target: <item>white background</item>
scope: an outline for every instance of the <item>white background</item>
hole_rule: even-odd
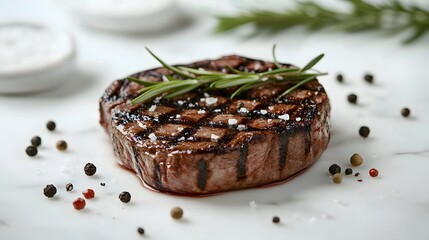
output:
[[[429,35],[409,47],[401,45],[400,40],[406,36],[386,37],[376,33],[348,34],[327,32],[311,33],[296,29],[274,36],[245,37],[241,33],[212,35],[215,20],[209,14],[231,9],[222,1],[182,1],[191,19],[174,30],[135,36],[127,36],[95,31],[79,24],[59,1],[46,1],[0,0],[0,21],[23,20],[43,23],[69,30],[75,37],[78,52],[77,71],[61,88],[37,95],[25,96],[0,96],[0,239],[140,239],[135,229],[139,226],[145,227],[147,239],[421,239],[429,239],[429,127],[429,89],[428,67],[429,53]],[[241,191],[203,198],[176,197],[152,192],[144,188],[134,175],[117,166],[107,135],[98,124],[98,99],[112,80],[159,65],[143,49],[148,46],[169,63],[182,63],[234,53],[256,58],[271,60],[270,50],[273,43],[278,45],[278,59],[300,65],[322,52],[327,54],[317,68],[331,74],[320,79],[330,96],[332,107],[332,137],[329,147],[321,158],[309,171],[290,182],[276,187]],[[332,184],[327,168],[335,162],[346,169],[350,156],[357,151],[364,157],[364,165],[354,170],[361,172],[363,183],[357,182],[355,177],[347,176],[340,185]],[[74,210],[71,204],[85,188],[94,188],[97,198],[87,201],[87,208],[81,212]],[[37,157],[29,158],[25,153],[25,149],[33,135],[40,135],[44,141]],[[44,198],[42,188],[50,182],[59,187],[55,199]],[[176,222],[169,217],[169,210],[176,204],[184,209],[184,219]],[[90,178],[85,176],[82,169],[86,162],[93,162],[98,168],[97,176]],[[54,147],[58,139],[65,139],[69,145],[69,151],[60,154]],[[116,196],[125,189],[132,194],[132,203],[122,204]],[[371,130],[370,138],[363,140],[357,133],[360,125],[368,125]],[[346,102],[346,96],[353,91],[359,96],[359,104],[355,107]],[[375,85],[369,85],[361,79],[366,71],[375,74]],[[57,131],[51,133],[46,130],[45,123],[51,119],[57,121]],[[412,117],[408,119],[401,118],[400,111],[403,106],[411,107]],[[375,179],[368,177],[368,170],[373,167],[379,169],[380,175]],[[345,84],[336,83],[334,76],[341,71],[345,77]],[[65,192],[64,185],[69,182],[75,184],[75,191]],[[281,218],[281,224],[275,225],[270,221],[275,214]],[[251,200],[256,202],[257,208],[250,207]],[[100,187],[99,182],[107,182],[105,187]]]

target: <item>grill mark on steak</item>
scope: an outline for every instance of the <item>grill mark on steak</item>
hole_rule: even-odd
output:
[[[135,170],[142,180],[156,189],[164,191],[206,193],[261,185],[284,179],[304,167],[308,167],[321,153],[329,140],[329,131],[328,124],[318,122],[329,118],[329,103],[324,89],[316,80],[303,85],[279,101],[275,97],[292,85],[275,84],[253,89],[241,95],[235,100],[228,99],[234,89],[223,89],[210,92],[210,97],[219,98],[215,105],[208,105],[202,100],[204,91],[200,89],[174,99],[162,99],[131,106],[128,102],[138,95],[138,90],[143,87],[126,79],[116,81],[105,93],[100,101],[102,114],[101,123],[111,134],[115,152],[125,167]],[[261,72],[276,68],[273,63],[236,56],[228,56],[217,60],[208,60],[186,65],[174,65],[196,68],[203,68],[210,71],[228,71],[226,65],[242,71]],[[131,75],[143,80],[159,82],[164,74],[173,74],[163,67]],[[259,151],[255,153],[252,149],[263,145],[265,140],[271,143],[263,148],[278,147],[274,154],[258,155]],[[233,171],[219,177],[215,169],[231,164],[225,171]],[[258,167],[256,171],[266,171],[265,177],[254,170],[254,166],[262,163],[265,167]],[[229,125],[225,118],[236,118],[238,123],[234,125]],[[141,161],[143,151],[155,156]],[[290,115],[290,120],[283,121],[278,117],[286,113]],[[217,133],[220,137],[214,140],[205,133]],[[244,124],[246,129],[237,129],[238,124]],[[148,136],[153,133],[157,136],[155,141]],[[277,179],[272,173],[280,169]],[[237,111],[244,106],[249,112]],[[157,107],[154,111],[149,111],[153,104]],[[205,114],[197,114],[198,110],[205,110]],[[230,187],[218,181],[230,182]],[[183,126],[184,130],[173,129],[178,126]],[[140,124],[147,124],[147,128],[142,128]],[[316,123],[321,126],[311,129]],[[297,140],[297,132],[302,138]],[[282,64],[287,68],[293,65]],[[176,118],[177,113],[183,117]],[[314,131],[320,132],[314,136]]]
[[[279,150],[279,167],[280,171],[283,169],[286,163],[286,160],[288,148],[288,143],[289,133],[285,131],[283,132],[278,134],[279,138],[279,145],[280,143]]]
[[[248,144],[246,143],[242,145],[240,149],[240,153],[239,157],[237,161],[237,180],[244,180],[246,177],[246,162],[248,154]]]
[[[204,190],[204,189],[206,185],[208,174],[207,164],[205,160],[202,159],[198,161],[198,188],[202,190]]]

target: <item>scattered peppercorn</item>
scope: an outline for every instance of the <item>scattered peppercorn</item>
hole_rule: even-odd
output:
[[[360,182],[364,181],[361,179],[356,180],[359,182]]]
[[[105,186],[105,183],[103,182],[100,183],[101,186]]]
[[[35,156],[36,154],[37,156],[38,151],[36,147],[34,146],[28,146],[26,149],[26,154],[31,157]]]
[[[336,164],[332,164],[329,168],[329,173],[330,171],[331,175],[333,175],[337,173],[341,173],[341,168],[340,166]]]
[[[96,172],[97,168],[96,167],[93,163],[87,163],[84,168],[84,170],[85,174],[89,176],[93,176]]]
[[[345,171],[346,176],[347,175],[351,175],[353,172],[354,171],[350,168],[347,168]]]
[[[367,126],[364,126],[360,127],[359,131],[359,135],[364,138],[368,137],[369,133],[370,135],[370,130]]]
[[[332,179],[334,183],[339,184],[342,182],[342,175],[339,173],[335,173],[337,174],[334,174]]]
[[[357,102],[357,98],[358,98],[356,94],[349,94],[347,97],[348,102],[353,103],[351,104],[356,104]]]
[[[31,142],[32,146],[33,146],[37,147],[41,145],[41,138],[38,136],[34,136],[31,140]]]
[[[74,187],[72,183],[67,183],[69,184],[66,184],[65,188],[67,189],[65,190],[69,192],[72,191]]]
[[[49,198],[50,198],[54,197],[57,192],[57,190],[55,186],[52,184],[48,184],[50,185],[46,185],[46,186],[43,190],[44,195]]]
[[[356,177],[359,177],[360,175],[360,173],[358,172],[357,173],[356,172],[354,176]]]
[[[51,121],[49,121],[46,126],[47,126],[47,129],[51,131],[55,130],[56,126],[55,122]]]
[[[272,219],[272,222],[276,224],[278,224],[280,222],[280,218],[278,216],[274,216]]]
[[[65,151],[67,148],[67,143],[63,140],[61,140],[56,143],[56,148],[60,151]]]
[[[138,227],[137,231],[140,235],[144,235],[145,232],[143,228],[142,227]]]
[[[363,163],[363,159],[361,155],[357,153],[356,153],[352,155],[350,159],[350,163],[354,166],[359,166]]]
[[[410,109],[405,107],[405,109],[404,107],[401,111],[401,115],[404,117],[408,117],[410,114]]]
[[[131,196],[129,192],[125,191],[123,191],[123,192],[119,194],[119,197],[120,201],[125,202],[123,203],[127,203],[130,202],[131,198]]]
[[[173,219],[178,219],[182,218],[183,214],[183,210],[179,207],[175,207],[171,209],[170,214]]]
[[[82,210],[86,205],[86,203],[84,199],[82,198],[77,198],[73,203],[73,207],[77,210]]]
[[[364,80],[369,83],[373,83],[374,78],[373,75],[369,74],[365,74],[364,76]]]
[[[87,199],[91,199],[94,198],[95,194],[95,193],[92,189],[88,189],[82,192],[83,196]]]
[[[377,169],[373,168],[369,170],[369,175],[372,177],[377,177],[379,173]]]
[[[337,81],[339,82],[343,82],[343,75],[342,74],[338,74],[336,77]]]

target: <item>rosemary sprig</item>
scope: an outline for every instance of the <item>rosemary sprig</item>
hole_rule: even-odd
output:
[[[205,87],[206,91],[217,89],[232,88],[237,88],[230,98],[232,99],[238,95],[253,88],[272,83],[288,83],[294,85],[278,97],[283,97],[305,83],[315,79],[319,76],[328,74],[309,70],[323,58],[324,54],[319,55],[313,59],[303,68],[284,68],[277,60],[275,53],[275,44],[272,51],[274,62],[277,67],[276,69],[258,73],[246,72],[240,71],[231,67],[228,67],[232,73],[215,72],[202,69],[195,69],[182,66],[172,66],[166,63],[146,47],[147,51],[159,62],[166,68],[170,70],[182,79],[167,75],[163,76],[164,82],[150,82],[131,77],[127,79],[144,86],[139,93],[140,95],[130,102],[133,104],[144,102],[155,97],[160,96],[167,99],[176,97],[187,93],[199,88]]]
[[[407,30],[413,33],[404,40],[404,43],[410,43],[415,41],[429,32],[429,10],[423,9],[416,5],[410,5],[406,6],[397,0],[390,0],[385,3],[372,3],[367,0],[343,0],[351,5],[351,11],[347,12],[340,11],[322,6],[315,2],[310,1],[298,2],[295,8],[283,11],[254,10],[235,16],[224,16],[218,17],[217,32],[226,32],[240,27],[244,25],[253,25],[255,28],[255,33],[274,33],[297,26],[304,26],[313,31],[328,28],[335,30],[349,32],[356,32],[374,30],[378,30],[383,31],[389,34],[396,34]]]

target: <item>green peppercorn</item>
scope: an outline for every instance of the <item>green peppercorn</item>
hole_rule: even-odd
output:
[[[51,121],[49,121],[46,126],[47,126],[47,129],[51,131],[55,130],[56,126],[55,122]]]
[[[31,142],[32,146],[33,146],[37,147],[41,145],[41,138],[38,136],[34,136],[31,140]]]
[[[342,175],[339,173],[337,173],[333,175],[332,179],[334,183],[339,184],[342,182]]]
[[[337,173],[341,173],[341,168],[340,166],[336,164],[332,164],[329,168],[329,173],[330,171],[331,175],[333,175]]]
[[[353,172],[354,171],[350,168],[347,168],[345,171],[346,176],[347,175],[351,175]]]
[[[65,151],[67,148],[67,143],[63,140],[61,140],[56,143],[56,148],[60,151]]]
[[[183,214],[183,210],[179,207],[175,207],[171,209],[170,214],[173,219],[178,219],[182,218]]]
[[[38,151],[36,147],[34,146],[29,146],[26,148],[26,152],[28,156],[32,157],[37,155]]]
[[[410,114],[410,109],[408,108],[403,108],[401,111],[401,115],[404,117],[408,117]]]
[[[373,83],[374,78],[373,75],[369,74],[365,74],[364,76],[364,80],[369,83]]]
[[[370,129],[366,126],[361,126],[363,127],[360,127],[359,131],[359,135],[364,138],[367,138],[370,133]]]
[[[353,103],[351,104],[356,104],[357,102],[357,98],[358,98],[356,94],[349,94],[347,97],[348,102]]]
[[[276,224],[278,224],[280,222],[280,218],[278,216],[274,216],[272,219],[272,222]]]
[[[363,163],[363,159],[362,156],[357,153],[356,153],[352,155],[350,159],[350,163],[354,166],[359,166]]]

